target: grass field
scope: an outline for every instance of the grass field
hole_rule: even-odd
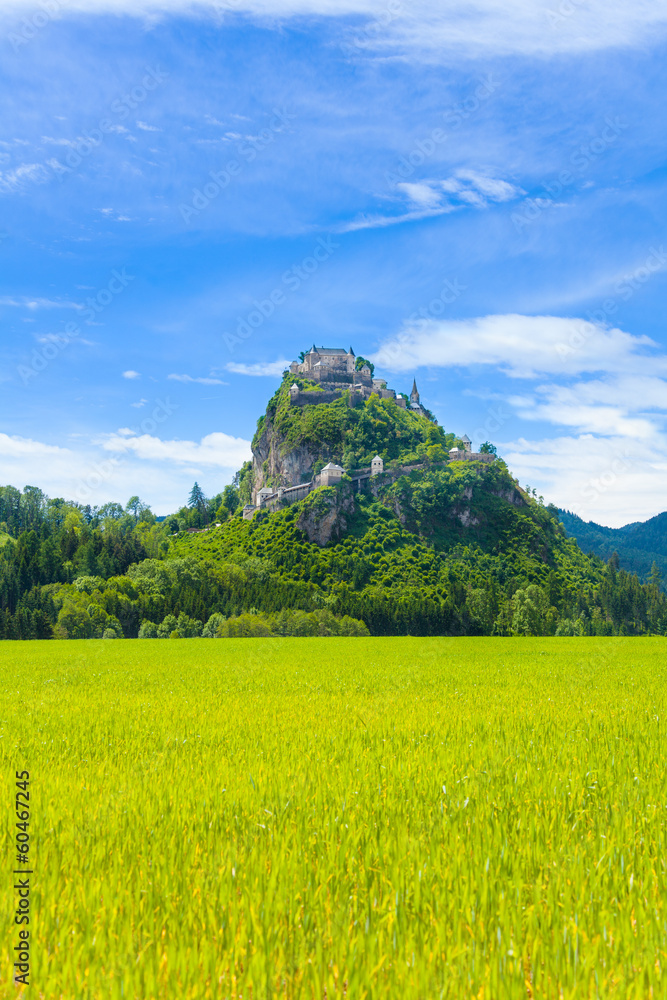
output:
[[[30,769],[32,847],[31,996],[55,1000],[263,998],[510,998],[667,997],[666,713],[666,639],[297,639],[49,642],[0,642],[3,831],[14,841],[14,771]],[[10,929],[16,902],[9,877],[15,852],[6,853],[1,892],[3,927]],[[2,998],[17,995],[10,981],[12,934],[2,933]]]

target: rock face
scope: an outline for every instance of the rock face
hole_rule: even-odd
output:
[[[253,443],[253,490],[260,490],[270,477],[272,485],[292,486],[311,480],[314,474],[313,467],[315,462],[322,458],[321,449],[311,448],[305,445],[289,449],[285,449],[284,442],[274,426],[271,416],[267,414],[260,433]],[[341,462],[341,456],[333,453],[326,459]]]
[[[310,542],[323,546],[340,539],[348,529],[348,518],[354,514],[355,507],[352,489],[348,483],[335,488],[324,488],[311,493],[302,504],[303,508],[296,525],[307,537]]]

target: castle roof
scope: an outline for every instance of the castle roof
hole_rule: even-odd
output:
[[[326,348],[324,347],[316,348],[314,344],[310,353],[315,353],[325,355],[338,355],[347,356],[348,352],[341,348]]]
[[[334,463],[329,462],[321,471],[328,471],[337,470],[344,471],[342,467]]]
[[[468,443],[472,443],[468,436],[464,434],[461,439],[463,442]]]
[[[383,460],[380,455],[376,455],[372,460],[374,462],[380,460],[378,461],[383,461]]]
[[[411,393],[413,395],[418,395],[418,390],[416,384],[416,379],[417,378],[413,379],[413,385]]]

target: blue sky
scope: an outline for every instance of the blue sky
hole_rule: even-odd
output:
[[[406,391],[416,375],[423,399],[446,429],[495,442],[516,475],[550,500],[611,526],[649,517],[667,507],[667,336],[664,323],[667,268],[665,139],[666,3],[490,0],[442,5],[431,0],[229,0],[198,4],[169,0],[8,0],[0,13],[0,394],[0,483],[40,485],[50,493],[94,504],[139,494],[163,514],[183,503],[194,479],[214,495],[247,456],[254,427],[286,361],[315,342],[371,356],[393,387]]]

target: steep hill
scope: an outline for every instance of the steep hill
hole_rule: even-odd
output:
[[[566,533],[555,507],[545,507],[521,490],[503,461],[450,460],[448,448],[459,441],[421,411],[411,411],[374,394],[352,406],[347,390],[332,402],[289,406],[289,376],[271,399],[253,441],[254,459],[221,494],[208,500],[201,495],[161,523],[133,497],[124,508],[114,502],[98,509],[49,498],[36,488],[0,487],[0,635],[0,639],[49,638],[156,638],[246,635],[464,635],[667,635],[667,599],[654,582],[642,585],[637,577],[594,555],[587,555]],[[384,460],[384,472],[367,479],[344,477],[337,485],[317,488],[289,506],[284,495],[270,500],[277,506],[243,514],[253,487],[308,481],[329,460],[351,470],[367,467],[378,452]],[[652,527],[633,536],[648,541],[654,536]],[[301,388],[317,397],[317,388],[301,379]],[[187,532],[215,521],[221,523],[194,535]]]
[[[428,416],[400,408],[394,401],[373,396],[361,405],[351,405],[350,393],[346,392],[335,402],[290,406],[289,387],[294,383],[317,398],[325,395],[321,387],[306,379],[290,375],[284,378],[280,386],[268,403],[265,415],[260,418],[253,442],[253,487],[292,485],[307,481],[330,461],[343,465],[347,470],[368,466],[375,455],[379,454],[386,461],[417,462],[430,455],[433,460],[444,460],[445,454],[459,440],[452,434],[447,434]]]
[[[220,527],[198,535],[179,536],[170,555],[203,561],[212,568],[242,558],[262,559],[267,575],[266,583],[252,590],[252,604],[258,611],[275,612],[288,602],[305,610],[325,606],[335,614],[363,620],[373,634],[639,634],[667,630],[667,602],[655,587],[642,587],[635,578],[582,553],[574,541],[566,538],[554,508],[543,508],[519,488],[502,461],[492,464],[453,462],[397,478],[390,472],[374,481],[369,492],[355,494],[349,482],[315,491],[301,501],[275,513],[261,511],[250,521],[235,517]]]
[[[616,529],[585,521],[568,511],[559,511],[560,520],[570,536],[574,537],[582,550],[587,553],[592,552],[604,560],[609,559],[615,551],[619,557],[620,565],[628,571],[636,573],[643,582],[647,582],[651,577],[653,563],[657,564],[662,578],[661,584],[663,589],[667,589],[667,512],[658,515],[645,522],[635,522]]]

